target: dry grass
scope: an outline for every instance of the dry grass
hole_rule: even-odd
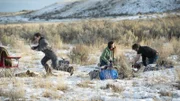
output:
[[[40,78],[35,80],[34,81],[34,87],[37,88],[41,88],[52,89],[53,86],[54,88],[54,83],[53,85],[52,81],[48,80],[44,80]]]
[[[14,69],[0,69],[1,73],[0,72],[0,77],[14,77]]]
[[[85,63],[83,64],[86,65],[92,65],[97,63],[98,60],[99,61],[99,58],[97,61],[97,58],[95,57],[93,57],[89,56],[90,59]]]
[[[158,64],[161,65],[171,65],[172,64],[173,66],[173,62],[172,61],[167,59],[168,57],[172,55],[174,50],[172,44],[168,43],[166,44],[165,44],[161,46],[159,46],[158,53],[159,51],[159,55]]]
[[[4,87],[0,88],[0,96],[4,96],[5,98],[9,98],[10,101],[24,100],[25,92],[24,85],[24,81],[16,79],[13,79],[12,77],[11,81],[8,80],[10,79],[6,79],[9,81],[2,81],[4,82],[8,82],[8,83],[6,86],[5,84],[2,85],[5,85]],[[9,84],[13,84],[13,87],[11,88],[7,88],[7,85],[9,85]],[[10,83],[11,82],[12,80],[12,83]]]
[[[68,56],[71,60],[73,64],[74,63],[78,63],[83,64],[87,62],[89,54],[89,50],[90,51],[88,47],[85,45],[79,44],[81,45],[76,45],[72,50]]]
[[[176,38],[172,38],[170,41],[170,42],[172,45],[174,50],[174,54],[179,55],[180,57],[180,43],[179,45],[180,40]]]
[[[169,78],[166,77],[168,76],[164,76],[162,75],[160,76],[155,76],[148,78],[147,79],[148,83],[147,81],[148,85],[164,84],[162,83],[165,83],[170,82]]]
[[[104,99],[102,97],[98,96],[94,96],[93,99],[92,97],[90,101],[104,101]]]
[[[12,89],[7,91],[0,89],[0,96],[5,96],[3,97],[9,98],[10,101],[12,101],[23,100],[25,95],[25,90],[20,88],[16,89]]]
[[[64,91],[68,90],[68,86],[67,85],[64,81],[65,80],[59,79],[55,80],[57,81],[57,83],[53,83],[53,81],[46,79],[45,80],[42,78],[36,78],[34,81],[34,87],[38,88],[42,88],[56,90]]]
[[[94,84],[90,81],[84,81],[82,82],[77,84],[77,86],[84,88],[92,88],[94,87],[89,84]]]
[[[110,83],[106,84],[106,87],[104,88],[102,87],[101,89],[110,89],[114,92],[116,93],[120,93],[124,91],[124,88],[120,86],[112,84],[108,84]]]
[[[176,73],[177,78],[176,76],[178,82],[179,80],[180,82],[180,68],[176,67],[175,69]]]
[[[120,79],[127,78],[129,78],[133,76],[133,71],[132,73],[131,65],[124,55],[120,54],[122,55],[117,56],[115,62],[115,66],[117,66],[117,68],[119,76]]]
[[[159,92],[160,96],[165,96],[172,97],[173,93],[172,95],[172,92],[161,91]]]
[[[58,84],[56,85],[55,86],[56,91],[57,90],[64,91],[68,90],[68,88],[67,84],[65,84],[63,80],[58,80]]]
[[[47,91],[43,92],[42,96],[46,98],[59,99],[62,97],[61,95],[54,91],[45,90]]]
[[[57,48],[61,47],[62,42],[65,43],[70,43],[81,44],[101,46],[103,44],[101,43],[106,43],[110,40],[114,40],[115,41],[119,43],[117,44],[122,44],[130,46],[131,44],[136,42],[140,42],[143,40],[155,39],[156,38],[165,37],[166,39],[170,39],[173,37],[179,37],[179,33],[180,33],[179,29],[180,27],[179,22],[180,24],[180,18],[175,16],[170,16],[170,17],[147,20],[127,20],[114,22],[103,20],[104,21],[99,21],[93,20],[70,23],[45,23],[37,24],[39,23],[31,24],[14,24],[0,25],[0,32],[5,36],[11,34],[15,36],[19,36],[27,41],[35,32],[39,32],[46,36],[47,38],[53,46]],[[0,38],[3,44],[11,40],[4,41],[5,38],[2,37]],[[52,36],[56,36],[57,37],[52,37]]]
[[[24,46],[29,43],[29,41],[34,33],[39,32],[43,34],[54,48],[58,49],[63,48],[67,48],[62,44],[66,43],[69,44],[73,44],[77,45],[71,52],[68,56],[71,59],[72,63],[85,64],[92,64],[95,60],[89,60],[89,53],[95,54],[98,50],[102,50],[106,46],[108,41],[113,40],[119,45],[125,46],[129,48],[134,43],[141,43],[141,45],[147,45],[152,47],[158,50],[160,54],[159,61],[158,59],[158,64],[162,64],[163,61],[170,61],[166,59],[169,55],[175,54],[180,55],[179,35],[180,31],[180,18],[175,16],[171,16],[159,19],[135,20],[126,20],[114,22],[104,20],[98,21],[93,20],[70,23],[45,23],[37,24],[39,23],[31,24],[14,24],[0,25],[0,34],[0,39],[3,44],[6,45],[10,44],[11,46],[16,48],[20,48],[21,51],[25,51],[27,53],[23,53],[21,56],[28,55],[30,49]],[[168,46],[166,43],[169,43]],[[166,45],[162,45],[165,43]]]

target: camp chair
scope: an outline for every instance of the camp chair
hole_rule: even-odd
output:
[[[9,69],[11,71],[12,68],[18,68],[19,66],[19,59],[22,57],[15,57],[9,56],[8,52],[4,47],[0,47],[0,71],[1,75],[4,75],[5,77],[6,73],[5,75],[6,71],[5,73],[6,69]],[[13,75],[12,74],[12,73],[9,72],[9,74]]]

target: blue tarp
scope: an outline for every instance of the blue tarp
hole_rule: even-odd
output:
[[[113,69],[107,69],[105,70],[101,70],[99,74],[99,76],[101,80],[108,79],[118,79],[118,74],[117,70]]]

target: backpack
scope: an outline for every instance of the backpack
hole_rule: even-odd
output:
[[[90,77],[91,80],[95,79],[99,79],[99,75],[100,71],[98,70],[95,70],[91,71],[88,73]]]
[[[66,71],[69,67],[70,62],[64,59],[63,60],[59,60],[58,62],[58,66],[54,69],[58,70],[62,70]]]

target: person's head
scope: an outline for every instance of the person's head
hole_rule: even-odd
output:
[[[33,40],[34,42],[38,42],[40,40],[41,36],[41,34],[39,33],[35,33],[33,36]]]
[[[132,47],[133,50],[138,51],[140,46],[140,45],[136,43],[137,44],[133,44]]]
[[[113,41],[109,41],[108,44],[108,48],[111,49],[111,50],[115,48],[114,42]]]

